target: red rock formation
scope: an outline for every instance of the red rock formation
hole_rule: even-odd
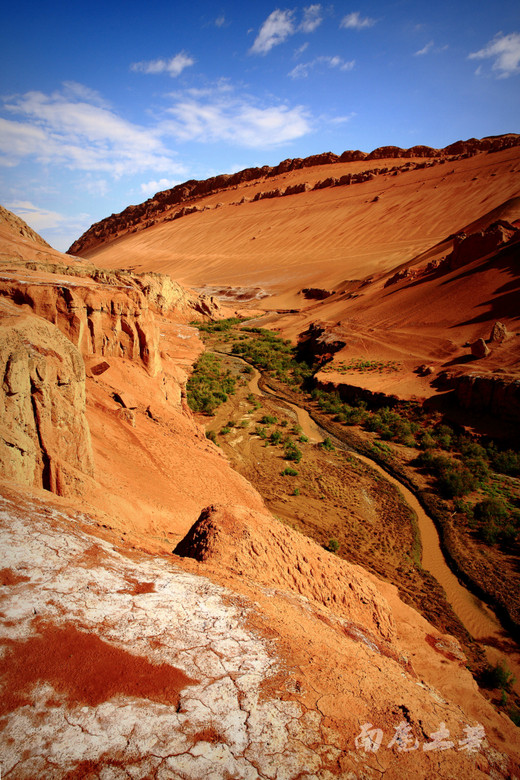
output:
[[[442,158],[473,155],[480,151],[495,151],[520,143],[520,136],[510,135],[478,140],[460,141],[440,150],[418,145],[407,150],[392,146],[378,148],[369,154],[359,151],[346,151],[340,156],[330,152],[311,156],[303,159],[288,159],[273,167],[250,168],[233,174],[222,174],[203,181],[190,180],[171,189],[158,193],[140,205],[128,207],[119,214],[115,214],[91,226],[67,251],[71,254],[83,254],[101,244],[112,241],[118,236],[135,228],[142,229],[154,225],[161,216],[171,210],[172,206],[217,192],[224,189],[236,187],[242,183],[271,177],[294,170],[325,165],[363,160],[421,157]],[[373,172],[357,173],[351,180],[357,183],[366,181],[373,177]],[[180,210],[167,217],[173,219],[193,211]],[[288,195],[297,193],[277,189],[278,195]],[[351,183],[339,181],[326,186],[333,186],[337,183]],[[415,167],[410,162],[410,168]]]
[[[0,390],[0,471],[4,477],[23,484],[39,486],[61,495],[75,493],[85,477],[93,475],[93,457],[89,430],[85,413],[85,369],[81,355],[74,345],[53,324],[29,314],[3,299],[0,303],[0,373],[4,378]]]
[[[513,240],[520,238],[520,232],[503,219],[492,224],[484,230],[468,235],[462,233],[455,236],[453,251],[446,259],[449,270],[453,270],[491,253]]]
[[[22,237],[27,238],[44,247],[50,248],[50,245],[38,234],[33,230],[20,218],[0,205],[0,226],[7,226],[10,231]]]

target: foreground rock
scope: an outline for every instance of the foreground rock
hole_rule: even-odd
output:
[[[19,308],[0,298],[0,369],[4,378],[0,390],[0,470],[5,478],[27,485],[37,485],[59,494],[73,493],[78,481],[93,475],[93,457],[89,427],[86,420],[85,369],[81,355],[71,342],[53,325],[40,318],[21,313]]]

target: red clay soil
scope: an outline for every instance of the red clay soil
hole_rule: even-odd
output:
[[[0,711],[2,716],[31,701],[30,692],[36,683],[49,682],[54,690],[65,697],[69,706],[76,705],[96,706],[118,695],[129,696],[147,699],[176,707],[179,701],[179,693],[183,688],[196,682],[174,667],[165,663],[157,665],[153,664],[146,658],[134,655],[105,642],[95,635],[78,630],[75,625],[57,626],[50,623],[42,623],[39,627],[38,634],[22,642],[4,641],[7,653],[3,660],[5,690]]]

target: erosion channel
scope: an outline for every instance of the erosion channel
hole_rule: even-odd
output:
[[[245,476],[260,492],[272,513],[282,521],[325,546],[338,544],[339,555],[370,570],[397,585],[402,597],[418,609],[439,629],[457,636],[472,662],[477,664],[483,650],[488,663],[504,660],[516,676],[515,691],[520,692],[520,656],[517,646],[500,623],[493,611],[462,584],[446,563],[435,524],[410,490],[373,460],[356,452],[346,443],[317,424],[306,409],[282,397],[268,384],[269,378],[241,358],[216,350],[221,360],[239,377],[237,392],[209,418],[203,418],[206,430],[214,432],[218,442],[236,470]],[[283,441],[289,437],[296,442],[302,453],[301,462],[293,463],[284,459]],[[323,447],[326,439],[333,447]],[[287,467],[296,473],[284,473]]]

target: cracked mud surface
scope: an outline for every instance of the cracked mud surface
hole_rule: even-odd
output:
[[[4,564],[22,580],[2,598],[3,628],[3,666],[9,672],[11,716],[1,735],[3,777],[62,777],[82,765],[86,775],[100,764],[108,767],[102,777],[219,778],[294,777],[289,767],[318,765],[301,738],[301,706],[295,702],[261,700],[262,682],[276,671],[276,663],[266,641],[248,631],[244,624],[248,605],[225,591],[203,578],[176,569],[160,558],[140,561],[138,578],[156,583],[153,593],[128,593],[128,579],[136,579],[136,565],[100,539],[96,543],[97,560],[87,570],[82,564],[92,550],[92,539],[78,529],[66,527],[60,514],[28,506],[25,512],[2,499],[1,519],[5,535]],[[306,742],[315,742],[319,733],[306,718]],[[280,774],[276,753],[285,754],[288,773]],[[76,671],[66,665],[70,654]]]
[[[446,680],[437,691],[423,673],[435,654],[432,643],[423,643],[428,659],[412,653],[414,671],[354,630],[347,631],[345,619],[295,592],[258,583],[244,595],[219,585],[214,574],[221,566],[207,565],[212,581],[201,575],[205,565],[189,561],[180,569],[175,559],[119,550],[108,541],[90,535],[89,517],[77,512],[66,512],[27,495],[15,497],[8,489],[0,500],[0,523],[4,540],[1,596],[2,708],[0,715],[0,761],[2,776],[19,780],[65,778],[153,778],[173,780],[219,779],[328,780],[335,778],[399,778],[405,770],[411,777],[478,778],[507,776],[512,737],[505,725],[501,735],[477,693],[467,709],[446,701]],[[386,742],[403,714],[415,737],[426,741],[440,720],[448,722],[453,738],[462,736],[466,724],[483,721],[490,736],[479,750],[466,755],[455,749],[439,753],[404,753],[384,745],[379,753],[354,748],[354,737],[369,719],[385,732]],[[398,652],[410,652],[407,622],[413,612],[403,605],[404,617],[397,612]],[[447,662],[435,653],[439,671]],[[289,550],[282,566],[291,566]]]

